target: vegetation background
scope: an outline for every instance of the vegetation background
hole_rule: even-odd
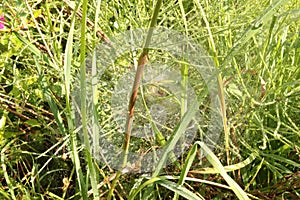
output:
[[[196,1],[168,0],[162,1],[157,18],[157,26],[179,31],[203,46],[212,57],[220,73],[219,80],[226,96],[225,118],[227,127],[221,137],[214,152],[210,151],[198,138],[188,152],[174,164],[160,170],[154,174],[117,174],[106,165],[93,159],[77,136],[71,110],[70,91],[73,87],[74,80],[85,81],[85,55],[92,52],[98,42],[108,42],[111,37],[126,30],[143,27],[149,27],[155,16],[154,11],[160,1],[120,0],[108,1],[30,0],[2,0],[0,10],[0,118],[0,163],[0,199],[182,199],[300,199],[300,35],[300,2],[296,0],[255,1],[239,0],[212,0]],[[99,123],[117,140],[116,144],[122,145],[123,137],[114,125],[110,124],[111,116],[110,100],[117,80],[129,70],[141,53],[141,49],[120,57],[112,67],[106,70],[102,79],[97,100]],[[166,62],[171,62],[172,58],[163,52],[149,51],[149,60],[161,59]],[[206,152],[207,156],[200,160],[198,155],[200,151]],[[143,141],[133,140],[133,144],[143,145]],[[202,86],[199,78],[199,84],[191,82],[195,88]],[[183,62],[173,61],[181,66]],[[167,143],[173,142],[166,138]]]

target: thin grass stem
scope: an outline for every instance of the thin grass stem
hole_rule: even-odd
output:
[[[146,62],[148,53],[149,53],[149,48],[152,36],[154,29],[152,29],[156,26],[158,14],[162,3],[162,0],[158,0],[155,7],[146,39],[143,49],[138,61],[138,65],[133,85],[128,107],[128,112],[125,127],[125,137],[123,145],[124,155],[122,164],[121,169],[126,165],[129,148],[131,132],[133,122],[133,118],[135,103],[137,98],[138,88],[139,88]],[[107,197],[107,200],[111,199],[117,182],[122,173],[120,169],[116,175],[116,177],[113,182],[109,191],[109,193]]]
[[[227,123],[227,116],[226,111],[225,96],[223,86],[223,79],[221,74],[219,74],[217,80],[218,78],[218,88],[220,96],[221,104],[222,115],[223,123],[223,127],[225,135],[225,148],[227,159],[227,163],[229,166],[230,162],[229,152],[230,148],[229,141],[230,134]],[[214,41],[210,27],[208,20],[207,20],[205,12],[199,1],[200,0],[197,0],[196,3],[199,8],[204,21],[208,32],[210,45],[213,53],[214,62],[217,68],[218,66],[219,68],[219,61],[217,55],[217,53]]]

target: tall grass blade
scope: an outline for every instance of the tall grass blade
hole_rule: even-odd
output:
[[[82,130],[84,139],[85,151],[85,156],[87,160],[88,164],[88,168],[90,177],[91,184],[93,191],[93,195],[94,199],[99,199],[99,193],[97,189],[96,171],[94,166],[93,163],[90,151],[91,149],[89,141],[88,129],[87,124],[87,99],[86,95],[87,93],[86,64],[86,30],[87,16],[88,4],[88,0],[83,0],[82,9],[81,33],[80,40],[80,97],[81,103],[80,108],[82,119],[81,117],[82,123]],[[87,194],[86,188],[84,191]]]
[[[78,152],[77,139],[74,127],[70,102],[70,98],[71,76],[71,71],[73,55],[73,43],[74,33],[75,19],[75,14],[77,10],[79,7],[79,2],[76,6],[75,11],[72,16],[72,18],[70,30],[68,36],[65,52],[64,69],[64,82],[66,93],[65,98],[66,96],[66,114],[68,125],[68,131],[71,137],[70,138],[73,162],[74,164],[80,192],[83,199],[84,200],[88,199],[86,185],[84,179]]]
[[[178,181],[177,185],[182,186],[184,183],[190,169],[195,158],[197,150],[197,145],[193,145],[193,146],[190,150],[186,158],[184,166],[181,172],[180,177]],[[173,200],[174,200],[178,199],[178,195],[180,194],[176,193],[174,196]]]
[[[198,101],[196,99],[193,104],[190,106],[180,122],[174,131],[174,132],[168,141],[165,147],[164,152],[155,170],[152,175],[152,177],[158,176],[160,172],[167,162],[170,153],[172,153],[175,146],[178,141],[184,133],[190,122],[193,118],[194,117],[196,112],[199,105]]]

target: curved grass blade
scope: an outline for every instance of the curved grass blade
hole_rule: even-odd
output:
[[[193,146],[189,152],[186,159],[184,166],[181,172],[180,177],[177,184],[178,186],[182,186],[184,183],[191,166],[192,166],[192,164],[195,158],[197,150],[197,145],[193,145]],[[178,198],[179,192],[178,194],[177,192],[174,196],[173,200],[179,199]]]
[[[224,168],[219,160],[216,156],[209,148],[205,143],[201,142],[196,142],[202,149],[204,151],[205,155],[208,160],[213,166],[221,175],[225,180],[239,199],[246,200],[250,199],[240,186],[227,174]]]
[[[248,158],[241,162],[233,165],[225,166],[224,167],[225,171],[228,172],[234,171],[242,168],[246,166],[252,162],[253,161],[254,161],[257,156],[257,153],[252,153]],[[205,174],[212,174],[219,173],[216,168],[205,168],[201,170],[196,170],[192,171],[192,173]]]
[[[204,200],[205,198],[201,196],[200,197],[198,196],[194,193],[183,186],[181,185],[178,186],[176,183],[166,180],[160,180],[162,181],[158,181],[158,185],[159,184],[164,187],[168,189],[185,198],[189,200]]]
[[[144,188],[155,183],[159,184],[164,187],[174,192],[187,199],[196,200],[201,200],[205,198],[201,197],[200,197],[195,194],[187,189],[183,186],[179,186],[175,183],[168,180],[167,181],[165,177],[153,177],[141,185],[129,195],[129,200],[134,200],[136,195]]]

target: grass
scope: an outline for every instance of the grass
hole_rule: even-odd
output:
[[[0,30],[0,117],[1,161],[0,176],[0,199],[7,199],[182,199],[300,199],[300,161],[300,103],[300,29],[300,3],[296,0],[258,1],[163,1],[158,13],[154,11],[156,2],[138,1],[46,1],[29,1],[9,0],[1,2],[0,14],[4,12],[5,28]],[[209,127],[209,116],[212,112],[208,88],[194,66],[185,59],[162,50],[147,49],[146,65],[163,62],[179,74],[181,85],[177,120],[162,124],[149,114],[151,107],[151,91],[158,91],[163,95],[159,101],[175,99],[164,85],[142,84],[137,97],[138,104],[134,115],[133,131],[147,122],[159,138],[138,138],[134,136],[125,141],[122,124],[114,121],[114,92],[119,80],[139,65],[138,57],[145,54],[140,47],[132,48],[130,52],[120,56],[103,71],[102,77],[97,77],[99,68],[99,58],[94,48],[100,44],[113,45],[111,38],[125,31],[148,27],[157,16],[157,26],[174,30],[188,36],[207,51],[218,70],[218,89],[223,120],[218,128],[223,131],[213,149],[203,139]],[[153,173],[125,173],[121,170],[112,169],[111,163],[100,162],[93,153],[99,151],[98,141],[104,138],[116,146],[124,146],[129,151],[139,153],[159,153],[155,146],[166,147]],[[200,126],[193,142],[182,156],[171,164],[164,167],[177,144],[186,140],[183,136],[197,110],[200,116]],[[186,95],[190,86],[201,100],[191,105]],[[80,91],[80,101],[74,101],[74,90]],[[123,157],[123,168],[128,165],[127,158]],[[147,112],[138,112],[143,104]],[[92,65],[85,65],[87,57]],[[134,82],[128,82],[128,87],[132,88]],[[97,122],[91,127],[91,121]],[[144,73],[144,78],[151,75]],[[159,42],[159,37],[153,37]]]

